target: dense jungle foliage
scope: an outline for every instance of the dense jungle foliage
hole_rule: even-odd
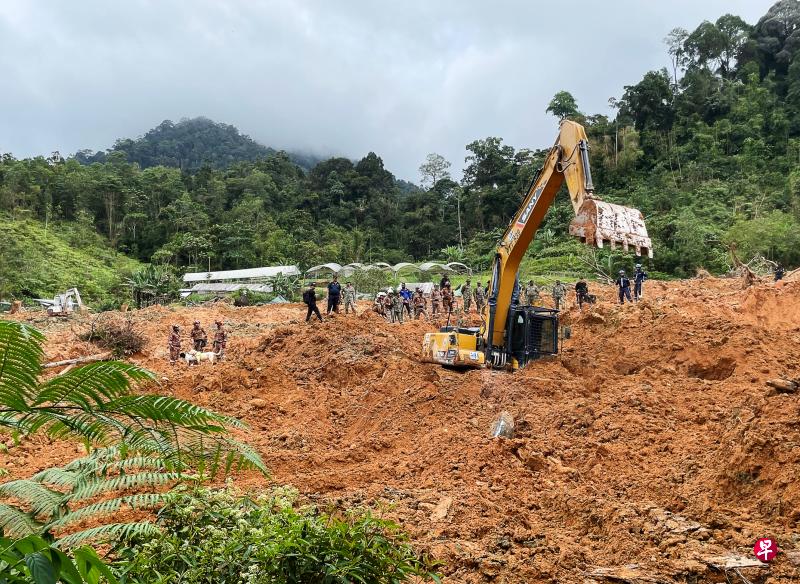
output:
[[[122,140],[101,155],[83,152],[66,159],[58,155],[19,160],[7,152],[0,160],[0,209],[7,221],[33,218],[45,224],[75,222],[92,226],[117,250],[136,260],[203,269],[224,269],[291,263],[304,267],[325,262],[461,259],[485,269],[498,235],[513,215],[545,151],[511,146],[494,136],[468,143],[462,181],[451,180],[448,161],[433,153],[420,165],[420,188],[395,178],[374,151],[356,161],[334,156],[305,170],[286,152],[269,152],[233,128],[203,118],[175,123],[165,122],[139,140]],[[758,254],[790,266],[800,264],[800,1],[780,0],[754,26],[729,13],[692,31],[674,29],[665,40],[665,69],[645,73],[642,79],[609,100],[615,116],[583,114],[569,91],[558,92],[546,109],[557,118],[573,118],[585,125],[592,145],[591,160],[598,193],[606,199],[642,209],[656,250],[650,269],[677,276],[691,275],[698,266],[719,273],[730,268],[729,248],[734,244],[743,260]],[[570,249],[566,227],[572,214],[567,197],[562,196],[550,211],[530,253],[535,257],[552,249]],[[554,136],[546,134],[528,147],[549,147]],[[12,294],[23,290],[7,276]]]

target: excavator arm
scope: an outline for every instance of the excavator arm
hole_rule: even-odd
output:
[[[484,310],[483,327],[479,330],[447,328],[437,333],[428,333],[423,343],[423,359],[449,365],[478,366],[489,364],[495,367],[514,366],[515,358],[511,349],[511,320],[509,316],[519,265],[562,184],[566,183],[575,215],[568,232],[587,244],[603,247],[607,241],[612,248],[621,245],[625,251],[635,249],[637,255],[652,255],[651,245],[641,212],[631,208],[603,202],[595,198],[588,153],[589,145],[584,129],[580,124],[567,120],[561,122],[559,134],[542,167],[535,177],[522,203],[499,242],[493,266],[488,302]],[[520,315],[519,322],[524,324],[522,335],[527,338],[531,333],[531,327],[524,323],[525,315]]]
[[[487,350],[494,352],[493,359],[498,366],[505,363],[496,348],[505,346],[508,313],[520,263],[562,184],[566,183],[573,208],[576,215],[569,228],[570,234],[578,237],[585,243],[602,248],[607,241],[613,247],[620,243],[625,251],[633,247],[638,255],[652,255],[651,245],[641,213],[637,210],[600,201],[595,198],[588,153],[589,147],[584,128],[575,122],[565,120],[560,123],[559,135],[543,166],[534,179],[524,200],[500,241],[495,258],[487,308],[489,314],[485,335]]]

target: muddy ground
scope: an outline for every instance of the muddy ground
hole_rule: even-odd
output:
[[[272,472],[272,482],[292,484],[311,500],[342,505],[374,505],[403,525],[417,545],[442,561],[447,582],[788,582],[800,579],[800,393],[781,394],[765,384],[770,378],[800,378],[800,283],[762,284],[742,291],[740,280],[706,279],[646,284],[646,299],[635,305],[615,306],[611,288],[601,289],[600,302],[582,314],[573,306],[562,317],[573,333],[558,357],[537,362],[515,374],[483,370],[457,371],[418,362],[421,339],[432,323],[388,324],[361,305],[359,316],[336,316],[323,323],[304,324],[304,305],[235,308],[221,303],[194,308],[153,307],[127,316],[147,335],[147,347],[130,360],[160,373],[160,390],[242,418],[251,428],[243,437],[259,450]],[[214,366],[169,366],[165,342],[170,323],[182,324],[186,333],[195,317],[208,328],[221,316],[231,332],[227,360]],[[0,457],[0,464],[16,478],[64,461],[76,453],[76,446],[35,439]],[[52,361],[96,353],[97,348],[76,339],[94,317],[77,317],[67,322],[38,322],[48,336],[46,355]],[[774,536],[784,552],[768,567],[717,570],[724,556],[751,558],[756,538]],[[491,422],[504,410],[517,422],[514,439],[490,439]],[[271,482],[252,473],[236,476],[236,485],[256,489]]]

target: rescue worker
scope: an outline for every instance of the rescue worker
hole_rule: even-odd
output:
[[[564,301],[567,293],[566,286],[557,279],[553,288],[552,293],[554,304],[555,309],[560,310],[562,302],[566,305]]]
[[[785,271],[784,267],[780,264],[776,264],[774,271],[774,279],[776,282],[783,279],[784,275],[785,275]]]
[[[351,282],[347,282],[344,291],[345,313],[348,314],[351,308],[354,315],[356,311],[355,305],[356,301],[356,292]]]
[[[403,323],[403,319],[404,303],[402,296],[398,293],[391,293],[392,299],[392,323],[396,322]]]
[[[387,321],[393,322],[394,317],[393,306],[394,303],[393,298],[393,292],[391,288],[390,288],[384,298],[384,315]]]
[[[385,317],[385,310],[384,305],[385,293],[379,292],[376,296],[375,300],[373,304],[372,310],[378,314]]]
[[[463,310],[465,314],[469,313],[472,301],[472,295],[471,280],[468,278],[461,288]]]
[[[426,308],[426,300],[423,293],[422,289],[418,287],[412,299],[413,306],[414,308],[415,320],[419,320],[420,316],[424,314],[427,321],[428,315]]]
[[[443,275],[441,279],[439,284],[440,290],[445,290],[443,289],[447,286],[451,286],[451,283],[448,276],[447,275]]]
[[[213,352],[217,354],[217,358],[221,360],[224,356],[227,342],[227,331],[224,330],[222,321],[217,319],[216,323],[217,329],[215,332],[212,346]]]
[[[533,280],[530,280],[523,290],[526,304],[530,306],[534,305],[539,302],[540,292],[539,287],[535,284]]]
[[[453,303],[453,297],[451,289],[449,284],[442,289],[442,300],[443,308],[445,313],[450,314],[454,308]]]
[[[615,283],[618,289],[619,300],[620,304],[624,304],[626,297],[629,302],[632,302],[631,296],[630,285],[630,281],[627,277],[624,270],[619,270],[619,276]]]
[[[334,275],[333,279],[327,286],[328,293],[327,300],[327,310],[326,314],[330,315],[332,311],[339,313],[339,306],[341,298],[341,285],[338,281],[338,276]]]
[[[642,296],[642,285],[644,281],[648,279],[647,273],[643,270],[641,264],[636,264],[634,272],[634,298],[637,302]]]
[[[434,285],[433,290],[431,294],[432,316],[436,316],[439,312],[442,300],[442,294],[440,290],[438,285]]]
[[[584,278],[580,278],[580,280],[576,283],[575,287],[576,299],[580,310],[582,310],[582,306],[584,302],[588,303],[590,302],[589,298],[588,285]]]
[[[473,296],[476,305],[476,309],[479,314],[482,313],[483,309],[485,305],[485,290],[480,281],[477,284]]]
[[[168,341],[168,346],[170,363],[174,365],[179,358],[181,350],[181,346],[180,329],[178,325],[172,325],[172,326]]]
[[[203,351],[207,343],[208,336],[205,330],[201,326],[199,321],[194,321],[192,330],[190,334],[193,342],[193,347],[195,351]]]
[[[399,291],[399,295],[401,298],[402,303],[401,308],[407,312],[409,317],[413,316],[412,315],[411,306],[411,299],[412,295],[411,291],[407,288],[405,283],[401,283],[401,288]]]
[[[320,322],[324,322],[316,302],[316,297],[315,284],[311,283],[303,295],[303,302],[308,306],[307,315],[305,321],[308,322],[311,318],[312,314],[317,314],[316,315]]]

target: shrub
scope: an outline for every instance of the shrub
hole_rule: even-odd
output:
[[[141,308],[156,303],[167,303],[178,296],[179,283],[175,275],[169,266],[150,264],[132,273],[126,280],[126,285],[130,288],[132,298],[137,308]]]
[[[392,282],[390,274],[381,270],[357,270],[349,277],[342,280],[351,282],[357,292],[361,293],[374,294],[383,289]]]
[[[154,574],[160,574],[159,582],[179,582],[186,584],[208,582],[211,574],[217,584],[320,583],[368,582],[372,584],[403,582],[413,578],[439,582],[433,561],[416,553],[396,524],[372,516],[368,511],[352,512],[341,518],[320,512],[315,508],[295,509],[293,492],[276,489],[271,496],[252,500],[226,491],[196,490],[192,493],[176,494],[158,513],[158,523],[163,533],[155,538],[134,536],[119,541],[112,552],[118,559],[115,567],[122,583],[135,584],[152,583]]]
[[[11,584],[47,584],[62,582],[69,584],[96,583],[101,580],[112,584],[117,582],[109,569],[91,548],[83,547],[72,551],[73,558],[38,536],[28,536],[17,540],[0,536],[0,582]]]
[[[110,350],[115,358],[120,358],[140,352],[144,347],[146,342],[142,333],[135,329],[130,320],[110,319],[93,324],[89,332],[80,336],[81,340],[92,342],[102,348]]]

